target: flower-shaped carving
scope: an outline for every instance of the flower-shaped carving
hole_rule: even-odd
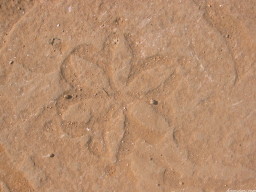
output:
[[[61,70],[63,79],[69,84],[70,88],[65,94],[70,96],[60,98],[58,102],[58,109],[61,116],[62,124],[64,132],[73,137],[81,136],[87,134],[91,135],[88,144],[92,152],[96,155],[102,155],[104,151],[108,151],[111,160],[116,161],[117,155],[122,139],[124,139],[130,119],[138,125],[138,127],[144,129],[147,135],[152,135],[152,142],[160,140],[170,128],[168,122],[163,116],[159,115],[151,105],[143,100],[144,96],[153,91],[160,88],[172,75],[174,70],[170,64],[163,59],[156,58],[153,58],[154,62],[142,62],[139,66],[139,61],[133,53],[133,45],[126,35],[112,34],[105,42],[102,49],[98,51],[92,46],[84,44],[76,47],[67,57],[63,63]],[[155,64],[157,59],[159,63]]]

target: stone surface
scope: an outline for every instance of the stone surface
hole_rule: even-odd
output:
[[[59,192],[87,191],[98,192],[119,191],[130,192],[185,191],[194,192],[238,190],[256,190],[256,88],[256,66],[256,2],[252,0],[190,0],[155,1],[145,0],[137,1],[125,0],[121,1],[83,0],[38,0],[0,0],[0,190],[6,192],[50,191]]]

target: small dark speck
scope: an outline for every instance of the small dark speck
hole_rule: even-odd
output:
[[[55,156],[52,152],[52,154],[50,154],[50,157],[53,158]]]
[[[150,102],[151,105],[157,105],[158,103],[159,102],[153,99],[151,99]]]
[[[71,99],[72,97],[72,95],[64,95],[64,98],[67,99]]]

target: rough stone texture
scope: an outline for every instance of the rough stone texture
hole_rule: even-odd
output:
[[[256,0],[222,0],[121,0],[80,0],[76,1],[68,0],[0,0],[0,190],[6,192],[12,191],[89,192],[111,192],[115,191],[130,192],[170,192],[217,192],[229,189],[256,189],[256,66]],[[152,105],[152,99],[157,101]]]

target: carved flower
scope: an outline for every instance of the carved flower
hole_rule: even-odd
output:
[[[144,101],[148,94],[161,88],[166,81],[172,76],[174,70],[165,59],[160,59],[157,57],[152,58],[153,62],[144,61],[139,65],[139,61],[133,53],[133,45],[127,35],[120,35],[114,34],[109,37],[100,51],[97,51],[90,45],[83,44],[76,47],[67,57],[63,63],[62,68],[62,78],[69,84],[70,88],[65,94],[72,95],[72,99],[64,98],[60,98],[58,102],[58,109],[61,115],[62,123],[64,132],[73,137],[81,136],[90,133],[91,137],[88,141],[89,146],[95,155],[109,154],[109,158],[115,162],[118,154],[117,153],[121,143],[125,136],[131,119],[145,134],[140,135],[151,142],[158,142],[164,136],[167,131],[172,131],[166,119],[157,113],[155,109],[148,103]],[[160,61],[154,67],[155,60]],[[108,151],[108,153],[103,152]]]

